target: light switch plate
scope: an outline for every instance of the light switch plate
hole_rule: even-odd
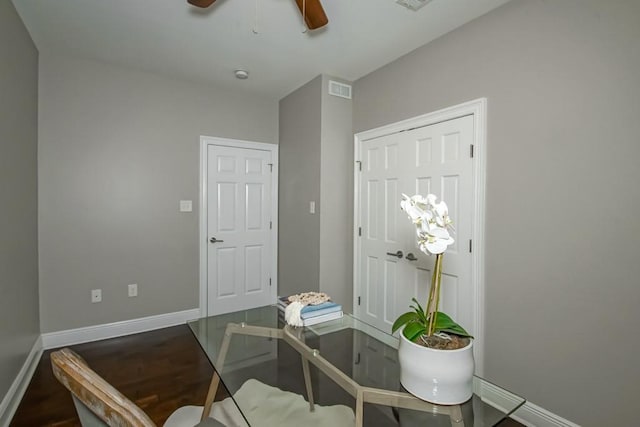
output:
[[[309,204],[309,211],[311,214],[315,214],[315,210],[316,206],[315,205],[315,201],[310,201]]]
[[[192,201],[190,200],[180,200],[180,212],[192,212]]]
[[[138,295],[138,285],[136,284],[129,284],[128,287],[128,296],[131,297],[137,297]]]

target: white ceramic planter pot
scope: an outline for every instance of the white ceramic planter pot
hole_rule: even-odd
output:
[[[454,350],[441,350],[424,347],[414,343],[405,338],[401,330],[398,353],[400,368],[400,382],[410,393],[423,400],[437,404],[450,405],[463,403],[471,398],[473,391],[473,375],[474,371],[473,346],[473,339],[465,348]]]

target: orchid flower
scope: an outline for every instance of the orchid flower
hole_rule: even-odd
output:
[[[437,255],[445,252],[448,246],[454,243],[449,231],[454,231],[446,203],[442,201],[438,203],[435,195],[429,194],[425,197],[418,195],[410,197],[404,194],[401,203],[401,207],[409,216],[412,221],[416,226],[417,240],[420,250],[428,254],[432,254]]]
[[[446,229],[442,228],[435,228],[427,233],[418,233],[418,245],[421,251],[428,254],[438,255],[445,252],[448,246],[454,243],[454,240]]]
[[[416,225],[420,225],[425,213],[424,207],[427,205],[421,200],[421,196],[418,195],[411,198],[403,194],[403,198],[404,198],[401,202],[401,208],[408,214],[410,218]]]

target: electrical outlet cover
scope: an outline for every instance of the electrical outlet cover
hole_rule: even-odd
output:
[[[193,209],[191,200],[180,200],[180,204],[179,202],[180,208],[180,212],[192,212]]]
[[[101,289],[95,289],[91,291],[91,302],[94,303],[98,303],[102,301],[102,296]]]

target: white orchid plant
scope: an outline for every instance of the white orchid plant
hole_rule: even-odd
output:
[[[447,206],[444,201],[437,202],[437,197],[431,193],[424,197],[418,194],[411,197],[404,194],[401,203],[402,210],[406,212],[416,227],[417,243],[420,250],[425,253],[436,257],[426,309],[421,306],[417,300],[413,298],[414,305],[409,306],[414,310],[399,316],[392,326],[392,333],[405,325],[402,332],[407,339],[415,341],[424,336],[428,337],[437,334],[452,334],[472,338],[464,329],[445,313],[438,311],[440,298],[442,263],[443,256],[447,249],[454,241],[451,235],[455,230],[449,216]]]

